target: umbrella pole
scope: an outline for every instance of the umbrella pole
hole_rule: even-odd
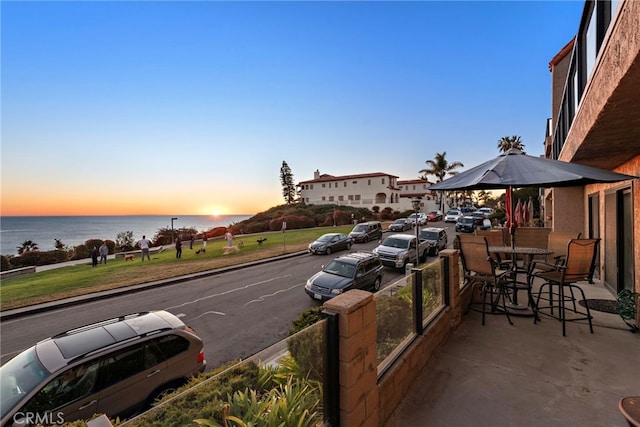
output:
[[[512,186],[509,186],[507,191],[509,192],[510,206],[509,205],[510,213],[510,226],[511,244],[512,248],[515,248],[515,231],[516,233],[514,210],[515,212],[514,206]]]

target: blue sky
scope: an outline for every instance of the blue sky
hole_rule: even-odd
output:
[[[1,1],[2,215],[105,214],[253,214],[283,202],[279,174],[283,159],[289,164],[296,182],[312,179],[314,170],[335,175],[383,171],[407,179],[417,178],[426,161],[444,150],[449,161],[461,161],[468,169],[498,154],[497,142],[502,136],[521,135],[527,154],[542,154],[546,119],[551,116],[549,61],[576,33],[584,3],[579,1],[268,2],[126,2],[33,2]]]

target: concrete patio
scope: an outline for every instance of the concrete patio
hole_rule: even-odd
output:
[[[386,427],[455,426],[628,426],[618,409],[618,401],[625,396],[640,395],[640,334],[633,334],[617,314],[593,311],[594,334],[589,333],[587,321],[567,323],[567,336],[563,338],[560,321],[542,316],[542,321],[534,325],[532,317],[512,317],[514,325],[510,327],[504,315],[488,315],[485,326],[481,326],[481,313],[470,311],[442,349],[422,372],[416,372],[417,379]],[[588,299],[614,299],[611,293],[597,282],[593,284],[581,284]]]

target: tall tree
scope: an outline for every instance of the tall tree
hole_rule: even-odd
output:
[[[425,163],[429,166],[427,169],[423,169],[418,172],[422,174],[422,179],[426,180],[428,175],[433,175],[437,177],[437,182],[441,182],[447,174],[451,175],[455,175],[458,173],[455,169],[465,166],[461,162],[457,161],[449,163],[446,158],[446,152],[441,153],[436,153],[434,160],[426,160]],[[441,192],[440,197],[440,207],[443,211],[443,198]]]
[[[287,204],[290,204],[294,202],[296,198],[296,190],[291,170],[286,161],[283,161],[280,171],[280,179],[282,187],[282,192],[284,199]]]
[[[514,148],[519,150],[524,153],[524,146],[525,146],[521,140],[521,136],[514,135],[512,136],[505,136],[501,138],[498,142],[498,147],[501,153],[506,153],[509,149]]]
[[[447,174],[452,175],[456,175],[458,172],[454,170],[465,165],[458,161],[449,163],[446,158],[446,152],[441,153],[437,153],[434,159],[424,161],[430,167],[419,171],[422,175],[422,179],[426,180],[428,175],[433,175],[437,177],[437,182],[441,182]]]

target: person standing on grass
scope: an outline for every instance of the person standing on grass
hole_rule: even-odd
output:
[[[227,231],[225,234],[225,238],[227,241],[227,246],[230,247],[232,246],[233,240],[233,234],[229,231],[231,230],[227,230]]]
[[[98,265],[98,250],[95,246],[91,249],[90,254],[92,261],[92,266],[95,267]]]
[[[141,240],[138,243],[141,249],[142,255],[142,260],[143,262],[146,254],[148,260],[150,261],[150,256],[149,251],[150,241],[146,239],[146,235],[143,235]]]
[[[105,240],[101,246],[100,245],[99,251],[100,259],[100,263],[101,265],[104,261],[105,266],[107,262],[107,256],[109,252],[108,246],[107,245]]]
[[[189,249],[192,250],[193,248],[194,239],[194,235],[192,233],[190,236],[190,242]]]
[[[206,232],[203,232],[202,243],[202,252],[206,252],[207,241],[207,237]]]
[[[176,254],[176,258],[181,258],[182,250],[182,243],[180,237],[178,237],[175,242]]]

